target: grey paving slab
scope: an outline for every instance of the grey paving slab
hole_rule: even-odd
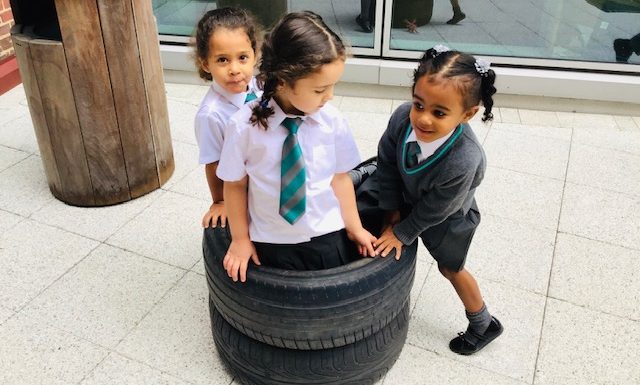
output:
[[[56,199],[52,200],[41,209],[31,214],[31,219],[75,233],[95,240],[104,241],[118,229],[137,215],[163,194],[163,190],[158,189],[144,196],[117,205],[102,207],[78,207],[68,205]]]
[[[27,106],[26,96],[24,92],[24,88],[21,83],[10,90],[0,96],[0,109],[10,109],[14,108],[18,106]]]
[[[390,116],[391,115],[388,113],[358,112],[348,111],[343,113],[343,115],[347,120],[353,134],[354,138],[378,142],[382,136],[387,127]]]
[[[522,223],[527,223],[537,227],[556,229],[558,221],[560,210],[563,187],[563,181],[501,169],[494,167],[488,167],[483,181],[476,191],[476,196],[481,212],[490,214]]]
[[[622,193],[635,195],[640,197],[640,185],[638,177],[640,174],[640,150],[637,154],[631,154],[623,152],[574,143],[571,149],[571,153],[567,175],[567,181],[575,183],[614,191]]]
[[[374,140],[356,139],[356,144],[357,144],[361,159],[364,160],[371,158],[369,157],[377,156],[378,141]]]
[[[194,169],[181,179],[177,181],[169,187],[169,190],[205,201],[211,204],[212,200],[211,194],[207,182],[204,167],[200,165]]]
[[[190,144],[196,144],[194,129],[194,121],[198,106],[188,102],[169,99],[168,98],[167,103],[171,132],[171,136],[174,141],[178,141]]]
[[[583,306],[633,320],[640,321],[640,272],[640,251],[616,246],[571,235],[562,233],[558,236],[549,290],[549,296]]]
[[[106,359],[99,364],[95,370],[82,381],[78,385],[129,385],[136,384],[140,385],[144,384],[153,385],[187,385],[188,383],[154,368],[112,352]]]
[[[562,141],[570,141],[572,138],[572,129],[566,127],[542,126],[526,124],[518,124],[510,123],[494,122],[491,127],[492,130],[497,130],[500,132],[505,131],[552,139]]]
[[[0,325],[1,325],[7,320],[16,314],[13,310],[0,306]]]
[[[204,85],[181,84],[177,83],[165,83],[167,99],[183,102],[199,106],[202,100],[210,88],[210,84]]]
[[[556,127],[560,126],[560,122],[555,111],[542,111],[521,109],[520,108],[519,113],[520,119],[522,124],[541,126],[551,126]]]
[[[70,334],[28,317],[17,315],[0,326],[0,369],[0,384],[25,385],[42,384],[61,385],[76,384],[108,355],[107,350]]]
[[[490,281],[476,277],[489,311],[501,321],[505,329],[502,335],[478,354],[466,357],[451,352],[448,347],[449,342],[457,333],[466,329],[468,322],[465,316],[464,308],[453,287],[435,268],[431,270],[411,318],[407,343],[436,353],[445,358],[450,359],[524,382],[531,383],[533,379],[537,350],[543,317],[545,297],[504,284]]]
[[[522,385],[526,383],[491,372],[441,355],[406,343],[398,360],[388,373],[383,384],[388,385],[440,385],[444,384],[475,385]]]
[[[640,354],[637,348],[640,343],[640,323],[609,315],[553,299],[549,299],[545,315],[545,319],[540,346],[540,350],[536,372],[535,385],[559,384],[603,384],[630,385],[640,383]]]
[[[573,141],[577,143],[595,146],[633,154],[640,155],[640,130],[626,130],[618,128],[607,128],[578,127],[573,130],[574,134]]]
[[[617,125],[616,119],[611,115],[579,113],[558,112],[557,115],[562,117],[563,124],[568,125],[574,128],[596,128],[601,130],[604,129],[615,129]]]
[[[59,329],[66,331],[104,347],[113,348],[143,317],[185,273],[183,270],[155,261],[103,244],[58,280],[21,311],[32,318],[42,319]]]
[[[168,294],[137,326],[116,348],[117,352],[194,384],[230,384],[233,376],[228,372],[219,358],[212,338],[208,305],[208,293],[205,278],[198,274],[188,273],[173,291]]]
[[[570,142],[507,131],[491,131],[483,144],[487,157],[487,164],[491,166],[562,180],[565,176],[569,156]]]
[[[416,265],[416,270],[414,278],[414,282],[411,289],[410,294],[410,312],[414,312],[413,311],[416,305],[420,296],[422,289],[426,281],[427,277],[433,266],[433,260],[427,260],[424,258],[417,258]]]
[[[640,131],[640,127],[636,124],[632,116],[620,116],[614,115],[613,117],[615,121],[617,128],[624,131]]]
[[[5,146],[30,153],[39,153],[34,127],[30,116],[28,110],[17,110],[22,112],[11,120],[2,123],[0,119],[0,144]]]
[[[206,276],[206,272],[204,262],[201,258],[200,260],[196,261],[196,262],[193,266],[190,271],[199,274],[203,276]]]
[[[640,197],[623,194],[588,186],[578,185],[567,182],[564,195],[562,212],[559,224],[559,231],[640,250],[640,201]]]
[[[392,112],[391,108],[393,103],[392,99],[365,98],[346,96],[343,96],[339,109],[344,112],[364,112],[384,114],[389,114]]]
[[[0,235],[11,228],[24,219],[24,217],[19,216],[15,214],[1,210],[0,211]]]
[[[468,254],[466,266],[472,273],[485,279],[499,282],[539,294],[546,295],[553,255],[556,233],[555,229],[538,228],[512,220],[498,217],[488,214],[483,214],[481,223],[476,232]]]
[[[23,216],[28,216],[42,207],[47,204],[50,200],[54,199],[49,190],[40,157],[33,155],[0,172],[0,208]]]
[[[177,141],[172,141],[175,166],[174,172],[170,178],[162,187],[164,189],[171,189],[174,185],[180,181],[191,172],[199,167],[201,167],[198,162],[198,149],[197,145],[184,143]]]
[[[489,133],[492,123],[490,122],[485,123],[480,120],[482,118],[477,116],[468,123],[477,137],[481,144],[484,144]]]
[[[519,113],[517,109],[511,108],[499,108],[502,123],[515,123],[520,124],[521,122]]]
[[[3,146],[0,146],[0,172],[13,165],[28,157],[30,154],[26,152],[17,150]]]
[[[403,104],[412,101],[408,98],[405,100],[392,99],[392,106],[391,110],[392,112],[394,111]]]
[[[97,246],[98,242],[29,220],[25,220],[0,235],[0,271],[2,271],[2,280],[0,280],[0,305],[17,311],[24,305],[35,297],[74,265],[86,256]]]
[[[13,104],[10,106],[3,106],[5,107],[0,106],[0,126],[4,126],[8,123],[20,117],[27,116],[29,115],[28,107],[20,105]]]
[[[202,233],[200,222],[202,215],[209,206],[207,202],[168,191],[150,205],[146,210],[122,227],[113,235],[107,239],[106,243],[176,266],[189,270],[202,255],[201,242]]]

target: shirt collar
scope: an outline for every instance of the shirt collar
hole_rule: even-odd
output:
[[[440,147],[447,141],[456,130],[452,130],[449,134],[432,142],[425,142],[418,139],[413,128],[411,132],[408,136],[406,141],[407,143],[412,142],[417,142],[421,150],[421,153],[424,158],[426,158],[430,156]]]
[[[248,91],[240,93],[231,93],[227,91],[214,80],[211,86],[215,92],[221,95],[237,108],[241,108],[245,103],[247,93],[256,91],[255,82],[253,77],[248,85]]]
[[[301,118],[304,122],[308,119],[312,120],[318,123],[322,122],[320,111],[315,112],[309,115],[294,115],[285,113],[273,98],[271,98],[268,105],[274,109],[274,113],[269,119],[269,126],[272,127],[276,125],[279,126],[283,122],[285,118]]]

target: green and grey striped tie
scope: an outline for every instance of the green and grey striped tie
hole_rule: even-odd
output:
[[[407,158],[406,161],[408,167],[414,167],[419,163],[418,160],[418,155],[421,154],[421,150],[419,144],[415,141],[410,141],[412,142],[407,142],[407,147],[406,154]]]
[[[282,124],[289,132],[284,141],[282,152],[281,169],[281,177],[280,204],[279,213],[288,223],[293,224],[304,214],[306,207],[306,174],[305,165],[300,146],[297,137],[298,128],[302,123],[302,119],[298,118],[285,118]]]
[[[245,104],[253,100],[257,99],[257,97],[254,92],[249,92],[251,93],[247,93],[246,97],[244,102]]]

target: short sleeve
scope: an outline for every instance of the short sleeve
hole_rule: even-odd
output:
[[[350,171],[358,165],[361,161],[358,149],[347,121],[344,117],[340,116],[335,119],[335,140],[336,162],[336,173],[342,173]]]
[[[247,175],[246,165],[247,155],[246,150],[248,147],[248,138],[249,130],[243,125],[238,124],[237,120],[231,119],[226,129],[227,137],[223,145],[219,163],[216,174],[221,180],[231,182],[240,180]]]
[[[195,134],[198,146],[199,146],[199,164],[207,164],[216,162],[220,160],[221,153],[224,140],[224,124],[218,115],[203,111],[197,113],[195,120]]]

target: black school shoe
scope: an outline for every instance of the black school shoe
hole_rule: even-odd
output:
[[[455,353],[463,355],[470,355],[479,351],[496,338],[503,332],[503,327],[497,318],[493,317],[492,318],[491,322],[484,334],[477,333],[469,329],[465,332],[460,332],[457,337],[450,341],[449,348]]]

